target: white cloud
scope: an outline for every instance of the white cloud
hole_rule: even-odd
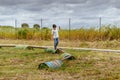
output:
[[[40,23],[40,19],[42,18],[49,19],[43,24],[47,25],[51,25],[53,23],[55,23],[59,25],[67,26],[68,24],[68,18],[72,18],[73,20],[73,25],[76,26],[80,25],[81,27],[81,23],[83,25],[96,25],[97,27],[99,21],[97,17],[115,17],[112,22],[114,23],[119,22],[120,10],[120,4],[119,6],[120,0],[0,0],[0,18],[1,22],[0,24],[4,23],[8,24],[12,24],[10,23],[9,23],[8,19],[12,21],[12,20],[16,19],[22,22],[19,22],[19,24],[23,22],[22,20],[27,20],[27,22],[31,24],[31,25],[38,22]],[[106,19],[105,21],[105,18],[103,24],[110,22],[110,20]],[[6,23],[5,21],[6,19]]]

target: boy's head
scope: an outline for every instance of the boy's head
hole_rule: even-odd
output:
[[[57,25],[56,27],[56,24],[53,24],[53,29],[56,29]]]

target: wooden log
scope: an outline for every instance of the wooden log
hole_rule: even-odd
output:
[[[82,48],[70,47],[59,47],[59,48],[63,49],[67,49],[80,50],[93,51],[108,52],[115,52],[120,53],[120,50],[116,50],[108,49],[102,49],[90,48]]]
[[[15,47],[17,45],[13,44],[0,44],[0,47]]]
[[[34,46],[30,45],[27,47],[36,48],[43,49],[47,49],[49,47],[43,46]]]
[[[0,44],[0,47],[15,47],[21,45],[22,46],[21,44],[16,45],[18,44]],[[41,46],[31,45],[27,45],[27,47],[32,48],[34,48],[45,49],[49,47],[45,46]],[[26,45],[23,45],[23,47],[24,46]]]
[[[108,49],[103,49],[89,48],[84,48],[70,47],[59,47],[57,48],[64,49],[70,49],[77,50],[81,50],[94,51],[107,52],[115,52],[120,53],[120,50],[116,50]],[[32,45],[28,45],[28,47],[42,49],[53,48],[53,46],[38,46]],[[17,44],[0,44],[0,47],[16,47]]]

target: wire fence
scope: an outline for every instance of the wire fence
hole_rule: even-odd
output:
[[[93,27],[98,28],[102,27],[101,26],[110,24],[113,25],[120,26],[120,18],[108,17],[85,17],[81,18],[59,18],[53,19],[55,18],[47,19],[43,19],[45,18],[41,19],[28,20],[24,19],[26,20],[12,19],[7,19],[9,20],[4,19],[0,19],[0,26],[6,26],[10,25],[8,26],[13,26],[17,28],[20,28],[21,26],[21,24],[25,23],[29,24],[29,27],[32,28],[34,24],[39,24],[41,28],[42,27],[46,27],[51,28],[52,24],[57,24],[55,25],[59,26],[64,29],[78,29],[82,27],[87,28]]]
[[[45,19],[45,18],[42,18],[42,19],[34,19],[34,20],[32,20],[30,19],[30,20],[26,20],[26,19],[25,20],[20,20],[20,19],[8,19],[6,20],[6,19],[0,19],[0,26],[13,26],[15,29],[13,30],[13,29],[10,30],[8,29],[8,31],[7,32],[9,32],[7,36],[6,32],[3,29],[2,30],[0,29],[0,38],[5,38],[8,37],[8,38],[15,38],[9,35],[10,34],[18,38],[22,38],[23,37],[23,38],[26,38],[26,36],[24,34],[27,34],[28,35],[28,39],[30,39],[32,35],[33,38],[35,38],[35,35],[37,39],[39,35],[41,37],[41,39],[46,39],[49,38],[50,39],[50,35],[49,34],[47,34],[47,32],[44,31],[42,32],[42,30],[40,30],[40,32],[37,33],[34,33],[34,31],[33,32],[30,32],[30,34],[28,34],[26,32],[23,32],[24,33],[23,36],[21,36],[21,32],[18,31],[18,33],[17,34],[13,34],[13,32],[14,30],[20,30],[15,28],[21,28],[21,26],[23,23],[27,23],[29,25],[30,28],[33,28],[33,25],[36,24],[40,25],[40,28],[44,28],[44,27],[50,28],[51,30],[53,24],[56,24],[57,26],[61,27],[61,29],[67,30],[66,32],[63,31],[63,33],[61,33],[62,34],[62,39],[64,39],[66,38],[69,39],[69,40],[73,38],[75,39],[76,38],[76,39],[82,39],[82,37],[81,36],[83,36],[83,40],[85,39],[86,40],[88,39],[87,37],[84,37],[85,34],[84,34],[84,32],[83,33],[79,33],[79,31],[76,31],[76,33],[75,33],[73,35],[72,30],[75,30],[76,29],[76,30],[81,28],[91,28],[92,27],[93,28],[94,27],[95,29],[100,29],[101,27],[104,27],[104,25],[113,25],[117,27],[120,27],[120,18],[119,17],[117,18],[116,17],[51,18],[51,19]],[[103,40],[106,36],[105,36],[106,34],[109,35],[109,34],[105,33],[105,35],[102,34],[98,34],[98,36],[96,36],[96,32],[94,32],[95,34],[93,34],[93,32],[88,32],[88,34],[86,36],[89,36],[89,34],[91,33],[91,35],[96,36],[95,38],[97,39],[98,37],[101,37],[102,38],[101,36],[103,36]],[[119,36],[118,33],[115,33],[117,37],[118,40]],[[113,38],[115,35],[112,36]],[[115,30],[115,32],[118,30]],[[6,35],[4,35],[4,32]],[[92,40],[93,38],[90,38]],[[79,34],[78,36],[77,34]],[[110,33],[111,36],[111,33]],[[76,35],[76,36],[73,36]],[[15,31],[15,32],[17,32]],[[43,33],[44,32],[44,34]],[[114,34],[112,33],[112,34]],[[65,34],[67,34],[65,35]],[[6,30],[6,29],[5,29]],[[119,31],[118,31],[119,32]],[[72,33],[72,34],[71,34]],[[63,35],[64,34],[64,35]],[[8,36],[9,35],[9,36]],[[16,36],[17,35],[17,36]],[[20,37],[21,36],[21,37]]]

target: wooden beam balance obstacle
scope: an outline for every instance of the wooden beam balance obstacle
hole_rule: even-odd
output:
[[[108,49],[103,49],[89,48],[84,48],[70,47],[57,47],[62,50],[61,51],[65,52],[61,49],[66,49],[77,50],[81,50],[90,51],[94,51],[107,52],[115,52],[120,53],[120,50],[116,50]],[[35,48],[42,49],[53,48],[53,46],[43,46],[29,45],[24,45],[10,44],[0,44],[0,48],[5,47],[18,47],[31,48]]]
[[[14,47],[20,49],[31,49],[36,48],[41,49],[45,49],[45,51],[49,52],[56,53],[58,49],[58,54],[59,52],[59,51],[63,53],[63,55],[62,53],[60,59],[52,61],[49,61],[41,63],[38,65],[38,69],[44,69],[45,67],[45,69],[49,68],[54,69],[59,68],[64,64],[64,60],[72,60],[77,59],[75,57],[68,53],[66,53],[61,49],[67,49],[80,50],[95,51],[110,52],[116,52],[120,53],[120,50],[116,50],[106,49],[102,49],[88,48],[77,48],[73,47],[75,48],[69,47],[59,47],[57,50],[51,49],[54,47],[52,46],[42,46],[28,45],[24,45],[10,44],[0,44],[0,48],[5,47]]]
[[[22,45],[10,44],[0,44],[1,49],[3,47],[20,47],[33,48],[37,48],[42,49],[46,49],[49,48],[44,46],[40,46],[28,45]]]

